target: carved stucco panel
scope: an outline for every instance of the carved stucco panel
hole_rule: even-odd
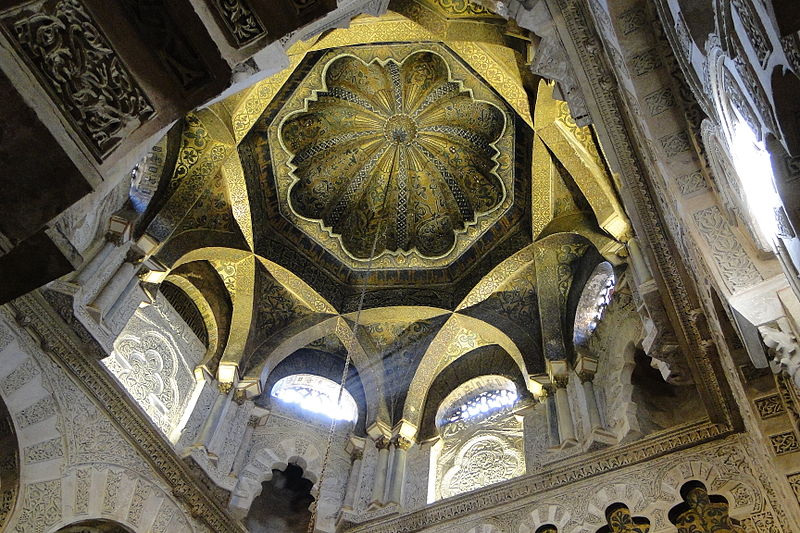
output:
[[[733,292],[747,288],[763,280],[763,278],[741,245],[717,206],[712,206],[693,213],[693,218],[707,245],[719,273],[729,290]]]
[[[441,452],[436,461],[437,499],[449,497],[514,478],[525,473],[525,461],[522,428],[522,424],[504,409],[498,413],[478,422],[464,424],[456,423],[443,427]]]
[[[23,58],[89,149],[101,160],[122,142],[125,137],[154,114],[154,108],[103,32],[80,0],[59,0],[55,2],[33,2],[6,13],[1,19],[3,28]]]
[[[193,370],[201,358],[205,348],[163,297],[159,296],[155,304],[137,311],[114,343],[114,350],[111,356],[102,361],[163,432],[168,436],[180,423],[195,386]]]

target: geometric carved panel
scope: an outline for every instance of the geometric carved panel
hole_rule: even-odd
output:
[[[779,395],[776,394],[756,399],[755,404],[757,412],[760,418],[765,419],[781,415],[785,412],[784,406]]]

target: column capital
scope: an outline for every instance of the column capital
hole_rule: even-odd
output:
[[[574,368],[575,372],[581,380],[581,382],[591,381],[598,370],[598,359],[589,355],[584,354],[580,354],[576,361]]]
[[[354,463],[355,461],[362,460],[363,458],[363,449],[354,449],[354,450],[350,452],[350,455],[351,463]]]
[[[569,380],[569,376],[565,375],[559,375],[557,376],[553,376],[552,379],[556,389],[564,389],[567,387]]]
[[[375,447],[379,450],[381,450],[388,449],[390,445],[391,441],[388,437],[382,435],[375,439]]]
[[[413,441],[402,436],[398,435],[392,439],[392,442],[396,448],[406,451],[413,445]]]
[[[240,406],[244,404],[244,403],[247,399],[246,391],[244,389],[238,388],[234,391],[234,393],[233,400]]]

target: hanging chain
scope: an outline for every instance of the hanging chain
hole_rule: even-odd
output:
[[[315,528],[318,508],[322,491],[323,483],[328,464],[330,452],[332,448],[333,439],[335,434],[336,418],[331,416],[331,423],[329,429],[326,447],[317,487],[317,497],[312,505],[312,510],[307,533],[313,533]],[[379,221],[375,234],[359,299],[353,330],[353,336],[354,342],[358,342],[357,334],[361,324],[360,320],[368,284],[372,271],[372,267],[378,240],[383,229],[383,222]],[[351,349],[347,348],[346,355],[336,405],[340,405],[351,361]],[[385,210],[389,187],[394,169],[395,158],[393,159],[385,189],[381,207],[381,213]]]

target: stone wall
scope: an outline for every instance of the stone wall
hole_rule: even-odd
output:
[[[103,409],[98,405],[22,331],[9,321],[5,311],[0,319],[0,394],[8,407],[16,428],[21,450],[21,489],[7,531],[30,533],[48,532],[70,523],[91,518],[109,518],[137,531],[170,532],[188,532],[209,531],[206,526],[196,521],[188,510],[173,496],[171,487],[128,440],[122,435]]]
[[[788,533],[794,530],[779,497],[763,472],[764,458],[753,451],[752,443],[748,436],[732,436],[723,440],[671,454],[609,473],[578,480],[560,479],[549,472],[527,475],[506,483],[439,502],[422,510],[372,523],[354,530],[375,533],[410,531],[487,531],[486,526],[499,533],[529,533],[546,524],[554,524],[561,533],[593,533],[605,525],[605,511],[608,506],[618,502],[626,505],[634,515],[649,518],[652,533],[675,531],[667,516],[670,509],[681,502],[680,488],[687,481],[696,480],[705,484],[709,492],[726,498],[730,506],[730,516],[741,523],[745,531],[760,532]],[[587,469],[591,469],[592,457],[584,457]],[[542,490],[544,480],[554,488]]]

